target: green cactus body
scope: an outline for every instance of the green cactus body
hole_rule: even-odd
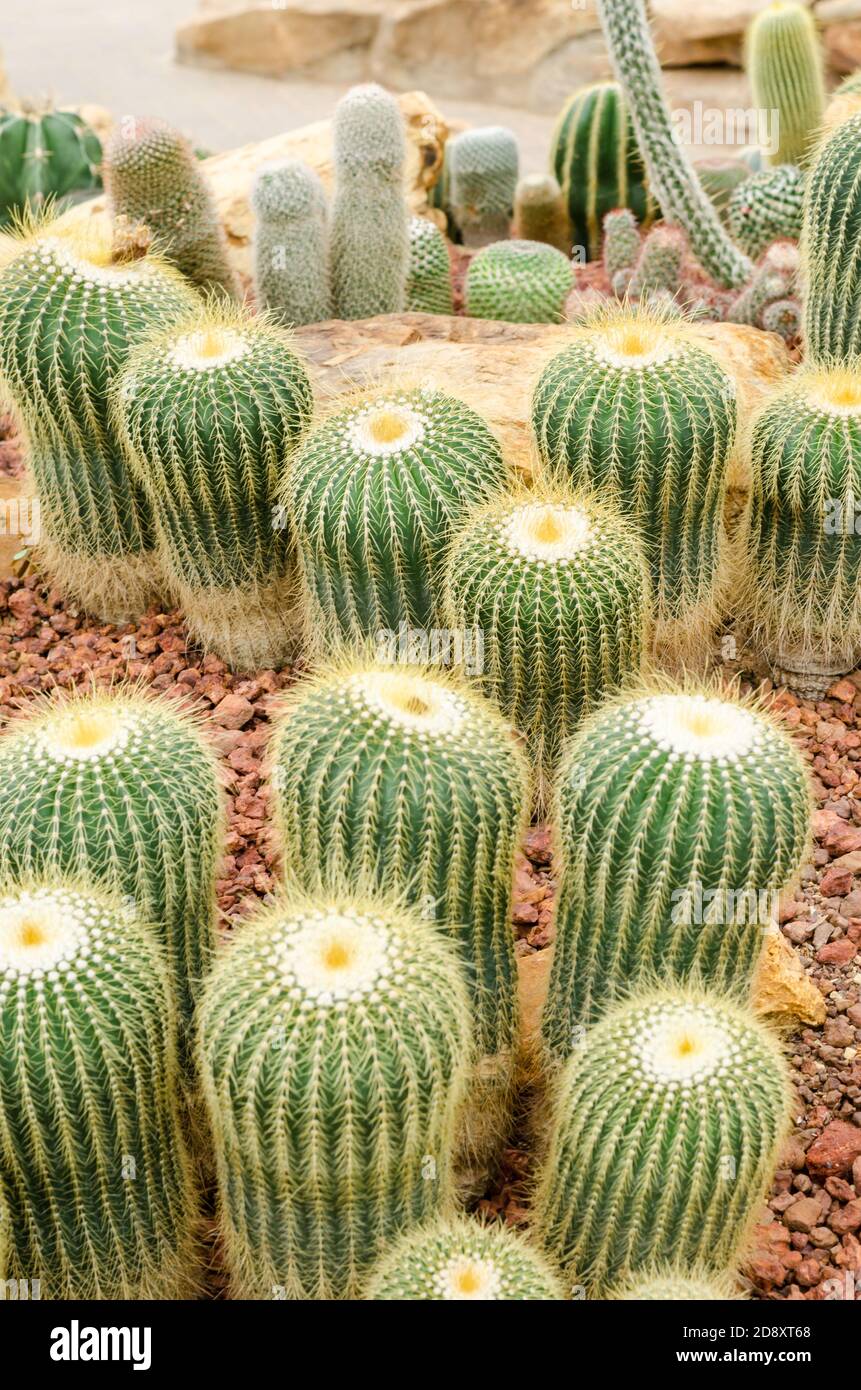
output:
[[[603,221],[603,262],[608,281],[614,292],[625,292],[631,275],[640,255],[642,243],[638,222],[630,209],[621,208],[607,213]]]
[[[143,612],[162,587],[153,551],[152,521],[146,497],[130,476],[109,416],[108,391],[132,347],[145,333],[188,312],[198,300],[176,271],[149,255],[127,261],[124,250],[102,241],[97,234],[67,234],[50,229],[22,243],[19,253],[0,272],[0,379],[24,423],[29,449],[29,463],[40,501],[42,537],[40,553],[42,567],[70,596],[102,619],[124,621]]]
[[[802,307],[799,299],[789,297],[771,301],[761,313],[761,323],[763,330],[776,333],[789,344],[796,344],[800,338],[802,330]]]
[[[729,239],[716,210],[704,190],[690,160],[677,138],[663,89],[661,71],[652,40],[644,0],[596,0],[609,53],[629,107],[636,140],[647,170],[649,186],[666,220],[683,228],[694,256],[719,285],[733,288],[745,284],[752,267],[742,251]]]
[[[215,1142],[222,1235],[233,1295],[242,1298],[342,1299],[356,1297],[372,1264],[401,1232],[447,1210],[453,1200],[452,1160],[458,1113],[470,1064],[469,1005],[456,949],[430,921],[377,895],[366,901],[343,895],[310,899],[292,889],[244,925],[222,956],[205,988],[200,1008],[199,1061]]]
[[[291,535],[279,499],[279,487],[313,409],[312,391],[304,366],[293,350],[290,333],[230,305],[208,307],[146,340],[129,360],[115,390],[115,415],[132,471],[150,500],[163,565],[195,638],[237,670],[283,665],[296,641],[289,611],[297,587]]]
[[[478,248],[508,238],[519,174],[519,151],[515,134],[505,127],[482,127],[461,132],[449,141],[446,148],[447,195],[452,217],[459,231],[463,244],[470,248]]]
[[[239,298],[239,286],[229,260],[226,239],[209,187],[188,139],[160,120],[132,118],[120,123],[106,151],[104,176],[112,216],[124,215],[133,223],[143,222],[157,238],[159,249],[202,291],[214,290],[232,298]]]
[[[41,210],[49,199],[64,200],[69,195],[98,190],[102,186],[98,170],[102,156],[100,141],[83,119],[73,111],[48,110],[44,111],[0,111],[0,226],[8,225],[16,217]]]
[[[857,522],[861,500],[861,362],[847,369],[803,370],[764,404],[750,430],[751,510],[745,589],[738,603],[758,651],[763,652],[790,685],[820,699],[836,676],[854,668],[861,650],[861,523]]]
[[[551,146],[551,168],[560,184],[568,208],[573,245],[585,259],[594,260],[601,256],[603,219],[610,211],[628,208],[645,227],[653,220],[656,210],[648,190],[645,173],[625,100],[620,87],[616,83],[601,82],[580,89],[573,94],[559,115]]]
[[[566,200],[554,175],[532,175],[519,180],[515,195],[514,236],[522,240],[545,243],[562,252],[567,258],[571,256],[572,244],[571,227]]]
[[[800,869],[809,838],[810,795],[805,767],[789,736],[764,713],[703,689],[660,686],[632,698],[627,695],[597,711],[570,743],[556,783],[554,820],[558,828],[559,887],[556,905],[556,945],[542,1027],[545,1044],[555,1059],[567,1057],[576,1042],[576,1029],[593,1024],[621,992],[659,972],[677,981],[698,975],[704,983],[746,998],[761,951],[764,930],[776,917],[777,897]]]
[[[656,292],[664,292],[674,297],[681,291],[684,262],[687,248],[683,233],[677,228],[661,224],[649,233],[644,243],[628,286],[628,293],[633,299]]]
[[[574,273],[569,259],[554,248],[539,242],[508,240],[487,246],[478,252],[469,265],[465,289],[466,312],[470,317],[518,322],[561,322],[564,318],[565,304],[574,284]]]
[[[406,289],[406,309],[411,312],[451,315],[454,310],[450,260],[446,238],[440,229],[427,218],[413,217],[409,223],[410,246],[409,266]]]
[[[481,418],[461,401],[429,387],[363,396],[335,413],[311,434],[291,464],[283,495],[296,535],[306,601],[306,629],[309,645],[325,648],[399,629],[402,623],[428,631],[442,627],[439,613],[442,564],[449,539],[473,506],[480,505],[504,485],[507,475],[499,445]]]
[[[658,648],[682,665],[702,658],[703,642],[722,600],[727,562],[727,545],[723,517],[728,467],[735,440],[737,409],[734,382],[681,321],[647,305],[613,307],[573,330],[571,343],[544,368],[533,397],[533,423],[542,457],[554,472],[611,498],[638,524],[651,566],[655,593]]]
[[[637,538],[615,510],[562,488],[506,494],[475,513],[452,544],[447,566],[446,625],[454,630],[476,628],[485,634],[484,688],[526,738],[543,782],[550,778],[562,742],[594,705],[641,665],[650,621],[650,587],[646,563]]]
[[[805,4],[777,1],[755,15],[748,28],[746,39],[746,67],[751,84],[754,106],[767,112],[779,112],[778,146],[769,156],[773,164],[803,165],[809,153],[811,142],[821,122],[826,101],[824,56],[814,16]]]
[[[334,121],[335,194],[331,232],[331,278],[335,313],[344,320],[403,311],[409,263],[409,218],[404,193],[406,142],[403,117],[396,99],[374,83],[351,89],[337,106]]]
[[[255,217],[254,254],[254,284],[257,304],[282,324],[296,326],[325,321],[331,317],[332,306],[329,280],[328,205],[322,183],[315,171],[298,159],[265,165],[258,171],[251,191],[251,204]]]
[[[707,1270],[666,1265],[652,1271],[639,1269],[626,1280],[607,1289],[604,1295],[610,1301],[697,1301],[702,1302],[743,1300],[747,1297],[739,1288],[735,1277],[730,1273],[717,1273]]]
[[[747,323],[764,329],[763,315],[768,306],[777,300],[784,300],[795,291],[799,269],[799,251],[796,242],[789,240],[778,240],[771,245],[760,258],[750,283],[734,301],[729,312],[730,321]]]
[[[861,263],[857,254],[861,232],[861,110],[836,127],[819,148],[807,182],[802,239],[805,288],[804,335],[807,361],[827,365],[831,360],[861,357]]]
[[[181,1128],[172,994],[163,958],[150,926],[135,919],[114,897],[61,881],[48,885],[5,887],[0,894],[0,1193],[10,1240],[0,1278],[40,1280],[43,1299],[179,1299],[193,1297],[198,1274],[195,1244],[197,1201]]]
[[[776,1037],[750,1010],[693,989],[676,988],[636,995],[586,1032],[559,1078],[553,1100],[550,1141],[534,1203],[534,1225],[550,1256],[593,1297],[602,1297],[607,1286],[667,1259],[723,1272],[736,1260],[771,1177],[788,1127],[791,1095],[787,1069]]]
[[[801,234],[805,183],[805,175],[794,165],[783,165],[776,168],[753,174],[734,191],[727,204],[726,219],[730,232],[751,258],[758,258],[770,243],[782,238],[798,239]]]
[[[223,815],[217,762],[193,718],[169,702],[119,687],[107,695],[75,695],[37,705],[31,712],[17,718],[0,740],[0,767],[7,791],[0,802],[0,874],[15,876],[61,874],[100,882],[133,900],[141,917],[159,926],[172,970],[181,1020],[188,1022],[198,984],[208,970],[215,941],[215,874],[221,850]]]
[[[564,1301],[566,1295],[559,1277],[538,1250],[503,1225],[483,1225],[467,1218],[453,1216],[406,1235],[385,1255],[371,1275],[364,1298],[371,1301]]]

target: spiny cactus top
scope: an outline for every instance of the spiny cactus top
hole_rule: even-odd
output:
[[[604,1296],[612,1301],[698,1301],[703,1302],[741,1300],[747,1296],[739,1289],[737,1281],[731,1273],[713,1273],[708,1270],[675,1266],[668,1264],[653,1270],[638,1270],[626,1280],[607,1289]]]
[[[43,1299],[174,1299],[192,1296],[195,1280],[193,1227],[197,1204],[180,1125],[173,1003],[165,965],[150,923],[132,915],[114,897],[59,881],[0,889],[0,1195],[10,1241],[0,1278],[40,1279]]]
[[[365,1298],[376,1301],[564,1301],[564,1285],[539,1251],[503,1225],[482,1225],[473,1219],[452,1217],[405,1235],[381,1260],[368,1283]]]
[[[200,1066],[214,1136],[228,1268],[237,1297],[347,1298],[356,1296],[371,1264],[401,1231],[446,1209],[452,1198],[451,1164],[458,1112],[470,1066],[470,1010],[457,949],[432,922],[384,897],[364,899],[343,893],[310,897],[290,888],[238,932],[207,983],[200,1009]]]
[[[556,943],[542,1030],[553,1055],[564,1058],[575,1044],[577,1028],[596,1020],[631,983],[661,974],[682,978],[692,975],[746,997],[761,949],[763,927],[774,919],[777,896],[800,868],[809,841],[810,790],[805,765],[788,734],[762,710],[707,687],[652,683],[599,709],[570,743],[558,777],[554,822],[558,828],[559,890],[556,906]]]
[[[430,631],[442,626],[439,615],[441,569],[448,540],[472,507],[481,504],[503,485],[507,472],[498,442],[484,421],[468,405],[440,390],[428,387],[371,392],[337,408],[305,441],[285,479],[283,498],[295,531],[309,606],[307,621],[309,642],[319,646],[398,630],[402,622]]]
[[[773,164],[803,164],[822,118],[825,102],[825,70],[824,55],[816,20],[807,5],[786,0],[776,0],[753,17],[746,35],[746,66],[751,85],[754,106],[777,117],[779,124],[775,133],[777,147],[769,155]]]
[[[723,1273],[734,1261],[771,1176],[789,1124],[791,1094],[787,1068],[776,1036],[747,1009],[693,989],[677,989],[637,994],[584,1034],[560,1078],[553,1099],[550,1146],[545,1159],[534,1206],[535,1228],[552,1256],[595,1297],[601,1297],[609,1284],[659,1262],[695,1263]]]
[[[107,883],[132,900],[145,919],[156,924],[167,946],[181,1017],[189,1017],[196,988],[208,969],[214,942],[215,875],[222,833],[222,810],[217,762],[193,719],[169,701],[120,687],[109,694],[73,695],[33,704],[0,738],[0,775],[6,788],[0,802],[0,874],[70,874]]]
[[[331,317],[328,240],[328,202],[319,174],[299,160],[285,160],[262,166],[257,172],[250,196],[251,206],[255,215],[254,252],[255,290],[258,307],[267,309],[280,322],[294,326],[323,321]]]
[[[857,254],[861,228],[861,110],[836,127],[818,148],[809,176],[805,198],[802,236],[805,288],[804,335],[807,361],[826,364],[830,361],[861,356],[861,263]]]
[[[0,111],[0,226],[6,225],[15,217],[43,207],[48,198],[63,199],[69,194],[97,190],[101,185],[99,167],[102,156],[101,145],[96,135],[77,113],[50,109],[26,111]]]
[[[560,322],[564,319],[565,302],[574,284],[574,274],[571,262],[565,254],[542,242],[509,240],[495,243],[480,250],[469,265],[465,289],[466,313],[472,317],[519,322]]]

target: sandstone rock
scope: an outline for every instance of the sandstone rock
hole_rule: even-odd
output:
[[[817,961],[826,964],[846,964],[854,958],[857,953],[857,944],[847,937],[829,943],[821,948],[817,953]]]
[[[254,706],[242,696],[232,693],[225,696],[215,708],[212,714],[212,719],[223,728],[230,730],[236,730],[242,728],[254,716]]]
[[[759,1012],[772,1015],[793,1017],[815,1025],[821,1024],[826,1018],[826,1006],[823,997],[804,971],[799,958],[789,944],[779,932],[768,932],[766,938],[755,981],[755,1006]]]
[[[811,1174],[816,1177],[840,1176],[850,1171],[855,1161],[861,1154],[861,1128],[841,1120],[833,1120],[807,1150],[807,1166]]]
[[[790,1231],[808,1232],[817,1227],[822,1217],[822,1205],[816,1198],[808,1197],[802,1197],[797,1200],[784,1212],[783,1221]]]

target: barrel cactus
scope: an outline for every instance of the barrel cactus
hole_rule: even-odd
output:
[[[105,151],[104,178],[112,216],[124,215],[133,223],[143,222],[158,239],[159,249],[200,289],[238,298],[239,286],[228,256],[226,239],[213,198],[190,142],[179,132],[159,119],[128,117],[120,121]]]
[[[126,910],[119,898],[60,879],[0,889],[0,1200],[9,1241],[0,1278],[40,1279],[42,1297],[53,1299],[178,1299],[194,1297],[198,1274],[195,1234],[197,1207],[193,1176],[182,1134],[172,992],[164,960],[151,926]]]
[[[205,987],[200,1007],[199,1056],[204,1092],[214,1134],[222,1234],[233,1296],[242,1298],[343,1299],[356,1297],[372,1264],[402,1231],[447,1210],[453,1199],[452,1163],[457,1117],[470,1060],[469,1004],[456,949],[430,921],[384,897],[306,896],[291,888],[247,922],[223,953]]]
[[[577,1030],[598,1020],[619,993],[657,973],[682,981],[690,977],[745,998],[763,945],[763,930],[776,919],[777,897],[801,868],[810,832],[810,792],[805,765],[786,732],[760,708],[707,687],[664,682],[645,686],[637,696],[627,693],[598,710],[570,743],[557,780],[554,821],[558,829],[559,888],[556,904],[556,944],[542,1026],[544,1041],[554,1058],[566,1057],[576,1042]]]
[[[369,1280],[365,1296],[370,1301],[563,1301],[566,1295],[560,1280],[540,1251],[503,1225],[484,1225],[464,1217],[450,1217],[405,1235],[381,1260]]]
[[[726,212],[727,224],[733,236],[752,259],[758,258],[769,244],[779,238],[798,239],[801,234],[805,184],[805,176],[796,165],[783,165],[756,173],[738,186],[729,199]]]
[[[328,204],[321,180],[315,171],[299,160],[286,160],[261,166],[255,178],[250,199],[255,218],[254,249],[254,285],[257,304],[283,324],[296,326],[320,322],[331,318],[328,241]]]
[[[0,227],[29,212],[39,212],[49,200],[60,202],[75,194],[81,195],[97,190],[101,185],[99,170],[103,153],[98,138],[82,117],[71,111],[26,109],[20,110],[0,110]]]
[[[681,665],[702,659],[703,643],[721,603],[729,564],[723,514],[728,472],[736,436],[737,406],[734,382],[683,321],[649,305],[611,305],[572,329],[571,342],[546,365],[533,395],[532,416],[541,455],[551,470],[614,500],[637,523],[651,566],[655,591],[658,649]]]
[[[770,155],[772,164],[804,165],[811,143],[821,122],[825,105],[825,69],[824,54],[815,19],[807,5],[787,0],[776,0],[752,18],[746,37],[746,64],[755,107],[767,112],[778,112],[777,147]]]
[[[366,392],[338,408],[314,430],[293,460],[281,493],[297,539],[306,603],[308,644],[323,648],[399,629],[402,622],[429,631],[438,628],[443,552],[452,534],[473,506],[483,503],[507,477],[499,445],[484,421],[464,403],[433,387]]]
[[[574,275],[570,259],[554,248],[541,242],[507,240],[484,247],[472,260],[468,269],[465,290],[465,310],[470,317],[528,323],[541,322],[558,323],[564,319],[565,303],[574,283]]]
[[[640,666],[648,638],[650,618],[650,587],[646,563],[637,537],[613,508],[562,487],[508,492],[475,512],[453,541],[447,564],[446,625],[453,629],[479,628],[485,635],[484,687],[514,725],[526,736],[540,776],[539,799],[554,767],[563,740],[590,710]]]
[[[572,234],[566,199],[563,195],[558,181],[553,174],[541,174],[524,177],[518,183],[515,196],[514,223],[514,236],[521,240],[545,243],[570,257],[572,249]]]
[[[586,1286],[591,1297],[603,1297],[608,1286],[654,1264],[671,1260],[723,1273],[737,1258],[757,1207],[771,1179],[789,1123],[791,1095],[787,1069],[777,1038],[750,1010],[695,989],[674,988],[634,995],[587,1032],[558,1079],[552,1107],[550,1143],[539,1180],[534,1207],[535,1227],[552,1259]]]
[[[666,1265],[654,1270],[638,1270],[626,1280],[605,1290],[605,1297],[612,1301],[694,1301],[705,1302],[742,1300],[747,1296],[741,1291],[732,1273],[716,1273],[708,1270]]]
[[[834,359],[861,358],[861,263],[857,254],[861,227],[861,180],[857,177],[861,159],[861,111],[837,126],[819,147],[808,179],[802,236],[805,289],[804,335],[807,361],[826,365]]]
[[[279,487],[312,412],[313,396],[305,367],[293,349],[290,332],[224,302],[206,306],[147,339],[131,356],[115,388],[116,421],[134,477],[149,498],[164,569],[184,610],[192,635],[237,670],[283,665],[297,637],[289,616],[296,585],[292,540],[286,518],[279,510]]]
[[[408,311],[449,315],[453,313],[453,290],[448,246],[444,234],[433,222],[423,217],[413,217],[409,223],[410,252],[406,291],[406,307]]]
[[[446,150],[446,172],[447,198],[453,220],[465,245],[471,248],[481,247],[505,238],[509,233],[519,172],[519,151],[515,134],[505,127],[481,127],[463,131],[449,141]]]
[[[0,382],[23,420],[29,447],[28,461],[41,503],[40,568],[71,597],[101,619],[125,621],[143,612],[163,588],[155,559],[151,514],[144,493],[131,478],[109,414],[109,390],[133,345],[146,333],[189,312],[199,300],[180,274],[146,250],[146,240],[121,226],[113,235],[90,228],[64,232],[52,224],[20,243],[19,253],[0,271]]]

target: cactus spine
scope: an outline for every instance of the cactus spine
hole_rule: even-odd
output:
[[[466,313],[471,317],[518,322],[544,322],[557,323],[563,320],[566,300],[574,284],[572,264],[564,254],[541,242],[510,240],[496,243],[480,250],[469,265],[465,290]]]
[[[758,258],[770,243],[781,238],[799,239],[802,227],[805,175],[794,165],[783,165],[776,168],[754,173],[733,192],[727,204],[726,219],[730,232],[751,258]]]
[[[857,253],[861,229],[861,111],[836,127],[820,146],[809,176],[805,199],[802,244],[806,292],[804,316],[804,335],[807,361],[827,365],[831,360],[861,357],[861,264]]]
[[[545,175],[531,175],[520,180],[516,189],[514,216],[514,234],[517,239],[548,244],[569,257],[572,249],[572,238],[570,221],[567,206],[558,181],[553,174]]]
[[[763,928],[775,918],[776,898],[801,867],[809,836],[810,796],[805,766],[787,734],[762,711],[704,688],[663,684],[625,695],[598,710],[571,741],[558,775],[554,821],[558,828],[559,888],[556,906],[556,945],[542,1027],[544,1041],[555,1058],[570,1054],[576,1029],[599,1018],[619,993],[658,972],[677,981],[697,976],[706,984],[745,998],[762,948]]]
[[[94,231],[67,233],[51,226],[24,242],[0,275],[0,380],[23,420],[29,445],[29,463],[41,503],[42,542],[39,549],[43,568],[69,595],[102,619],[125,621],[140,614],[159,595],[160,581],[153,553],[152,521],[145,495],[131,479],[109,416],[108,391],[132,346],[147,332],[188,312],[198,299],[175,270],[146,253],[123,228],[112,240]]]
[[[746,37],[746,67],[751,84],[754,106],[769,112],[779,112],[778,145],[769,158],[773,164],[804,165],[811,142],[821,122],[826,100],[823,52],[814,16],[805,4],[777,0],[752,18]]]
[[[100,141],[82,118],[73,111],[49,110],[0,111],[0,227],[31,211],[39,212],[49,199],[63,200],[70,194],[89,192],[102,186],[98,171],[102,156]]]
[[[454,539],[446,567],[446,626],[455,629],[479,628],[485,639],[484,687],[515,726],[527,737],[535,763],[545,781],[552,773],[562,740],[595,704],[641,665],[650,619],[650,587],[646,563],[635,535],[613,509],[562,487],[507,493],[474,513]]]
[[[163,566],[185,612],[192,635],[237,670],[282,665],[296,639],[287,616],[296,582],[291,535],[279,506],[278,488],[312,411],[312,392],[305,368],[293,350],[290,333],[230,304],[209,305],[147,339],[130,358],[115,390],[116,420],[133,474],[150,499]]]
[[[262,166],[255,179],[251,194],[251,204],[255,217],[254,256],[254,284],[257,306],[268,310],[274,319],[290,327],[320,322],[331,318],[328,240],[328,206],[323,186],[316,172],[297,159]]]
[[[129,914],[113,896],[52,880],[52,885],[6,886],[0,895],[0,1194],[10,1241],[0,1278],[41,1279],[41,1296],[53,1299],[177,1299],[193,1297],[196,1280],[195,1238],[196,1198],[179,1119],[179,1085],[171,991],[163,958],[150,926]]]
[[[638,1270],[626,1280],[607,1289],[604,1296],[610,1301],[736,1301],[745,1299],[746,1295],[740,1291],[732,1273],[715,1273],[708,1270],[665,1265],[653,1270]]]
[[[550,1143],[535,1199],[535,1225],[551,1257],[599,1298],[609,1285],[655,1263],[671,1260],[722,1272],[735,1261],[770,1178],[790,1119],[790,1092],[787,1069],[775,1036],[750,1012],[715,995],[679,988],[636,995],[587,1032],[562,1072],[554,1098]]]
[[[577,486],[587,486],[611,497],[640,527],[652,570],[656,598],[657,646],[680,662],[702,659],[702,644],[721,601],[727,565],[723,512],[728,466],[735,439],[737,410],[734,382],[698,342],[687,325],[654,307],[622,305],[603,310],[573,330],[569,346],[551,360],[540,377],[533,398],[533,422],[541,454],[554,473],[569,476]]]
[[[448,142],[446,154],[447,196],[453,219],[466,247],[477,248],[508,238],[519,172],[519,152],[516,138],[511,130],[503,127],[483,127],[461,132]]]
[[[331,247],[332,287],[335,312],[343,319],[355,319],[402,311],[409,260],[408,214],[403,190],[406,143],[403,118],[397,101],[378,85],[372,84],[352,88],[338,104],[334,121],[335,196],[332,218]]]
[[[596,0],[608,49],[629,106],[639,148],[647,169],[649,185],[667,221],[679,224],[686,233],[692,252],[706,271],[723,287],[741,287],[749,277],[752,268],[748,259],[727,236],[718,214],[703,189],[689,158],[675,137],[671,116],[662,87],[661,72],[650,32],[644,0]]]
[[[449,315],[453,313],[453,292],[450,263],[446,238],[437,226],[426,217],[412,217],[409,224],[410,254],[406,293],[407,311]]]
[[[143,222],[158,239],[159,248],[200,290],[215,290],[229,297],[239,297],[239,287],[228,257],[226,239],[211,194],[192,147],[185,137],[160,120],[132,118],[121,122],[107,148],[105,158],[105,182],[112,215],[123,215],[134,223]]]
[[[439,390],[427,388],[371,392],[340,408],[311,434],[291,465],[282,496],[297,538],[305,595],[308,642],[325,648],[400,628],[402,622],[428,631],[440,627],[439,608],[443,553],[452,533],[473,506],[483,503],[502,485],[507,475],[498,443],[484,422],[468,406]]]
[[[565,1295],[561,1280],[539,1251],[503,1225],[486,1225],[460,1216],[441,1220],[405,1236],[380,1260],[369,1281],[365,1296],[369,1301],[564,1301]]]
[[[753,641],[777,669],[778,677],[810,698],[821,698],[836,676],[854,668],[861,650],[861,552],[856,521],[861,499],[861,362],[830,370],[804,369],[763,405],[750,430],[751,513],[745,588],[738,604],[752,631]]]
[[[246,924],[224,952],[205,988],[200,1008],[199,1055],[204,1092],[214,1132],[222,1229],[234,1297],[326,1299],[357,1297],[370,1266],[400,1232],[446,1210],[453,1199],[451,1164],[457,1116],[470,1063],[469,1010],[465,985],[454,945],[420,915],[377,896],[366,901],[341,894],[320,898],[288,890]]]

